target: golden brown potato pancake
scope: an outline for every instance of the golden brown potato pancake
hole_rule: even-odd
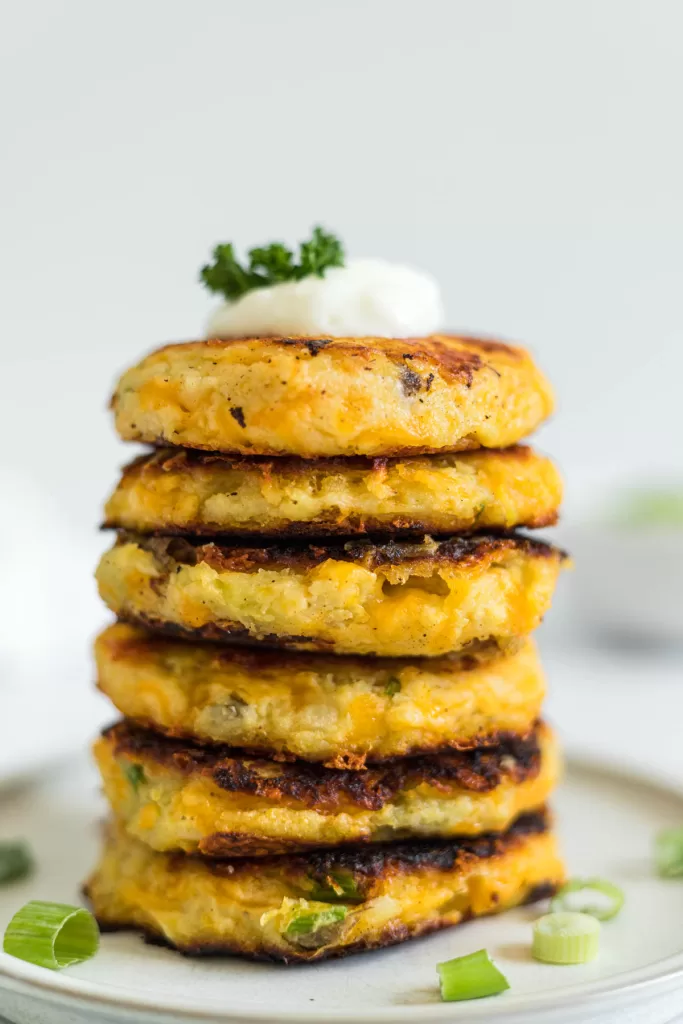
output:
[[[146,533],[283,537],[346,535],[373,532],[446,534],[476,529],[548,526],[556,521],[562,494],[561,477],[551,461],[526,446],[398,459],[339,458],[314,460],[230,457],[222,454],[166,449],[140,457],[125,468],[119,483],[106,505],[106,526]]]
[[[551,387],[524,349],[485,340],[441,335],[416,339],[356,338],[261,338],[189,342],[161,347],[122,375],[112,400],[117,429],[122,439],[242,454],[318,456],[354,455],[385,456],[513,445],[533,431],[553,410]]]
[[[365,540],[292,545],[274,544],[264,547],[235,547],[210,541],[122,534],[113,548],[102,557],[97,573],[100,595],[118,617],[179,635],[237,642],[259,642],[298,649],[389,656],[437,656],[492,639],[503,644],[536,628],[548,608],[564,556],[558,549],[519,535],[481,534],[415,542],[373,543]]]
[[[315,961],[386,946],[551,895],[564,879],[563,865],[544,813],[520,817],[506,834],[437,842],[432,841],[253,860],[214,861],[177,854],[159,854],[113,826],[107,836],[103,855],[85,889],[102,929],[141,929],[150,941],[165,943],[188,955],[235,955],[286,962]]]
[[[507,733],[527,734],[540,716],[546,685],[534,643],[527,639],[517,649],[496,658],[470,655],[446,656],[436,659],[380,659],[277,651],[174,640],[119,622],[99,635],[95,647],[99,686],[124,716],[164,733],[205,743],[219,743],[281,759],[297,758],[343,768],[409,755],[495,745]]]
[[[228,748],[204,747],[159,735],[123,721],[107,730],[94,746],[109,805],[130,834],[159,851],[179,850],[216,857],[260,855],[362,842],[381,842],[409,837],[450,837],[505,830],[521,814],[544,805],[559,777],[559,756],[556,739],[548,727],[540,724],[530,736],[506,738],[498,747],[403,759],[360,771],[334,769],[299,761],[293,763],[251,758]]]

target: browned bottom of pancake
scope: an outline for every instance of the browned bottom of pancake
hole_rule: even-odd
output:
[[[114,826],[107,836],[103,856],[85,888],[102,929],[132,928],[187,955],[234,955],[292,963],[313,961],[387,946],[465,921],[548,896],[564,880],[563,866],[544,811],[520,817],[505,834],[472,839],[413,843],[253,860],[214,861],[177,854],[159,854]]]

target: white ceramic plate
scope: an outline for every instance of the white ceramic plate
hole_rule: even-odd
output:
[[[311,1024],[323,1021],[371,1024],[493,1020],[506,1024],[599,1020],[600,1012],[628,1008],[667,992],[683,974],[683,883],[661,881],[652,874],[651,839],[660,828],[683,822],[683,791],[665,782],[577,760],[555,802],[571,875],[601,875],[624,886],[628,902],[618,919],[604,926],[601,953],[596,963],[575,967],[555,967],[534,963],[528,955],[532,919],[541,911],[534,907],[477,922],[389,950],[315,966],[279,967],[232,960],[188,960],[161,948],[146,946],[133,935],[105,936],[96,959],[57,975],[0,954],[0,1010],[15,1024],[188,1024],[195,1021],[204,1024]],[[59,778],[17,794],[0,806],[0,835],[24,835],[32,841],[41,869],[32,880],[0,891],[0,930],[19,906],[30,898],[77,901],[79,885],[97,855],[96,820],[102,809],[93,770],[81,764]],[[502,996],[470,1003],[442,1004],[437,995],[435,963],[486,946],[510,980],[511,989]]]

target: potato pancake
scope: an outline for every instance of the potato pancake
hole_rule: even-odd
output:
[[[144,533],[249,536],[324,536],[387,532],[449,533],[488,528],[541,527],[555,523],[562,494],[561,479],[551,460],[521,446],[503,450],[483,450],[459,454],[393,459],[338,458],[321,460],[245,458],[168,448],[139,458],[124,469],[120,482],[107,503],[105,525]]]
[[[102,599],[120,618],[171,633],[236,642],[263,642],[272,646],[350,654],[374,654],[392,657],[441,655],[489,640],[503,643],[534,630],[548,608],[564,555],[552,546],[516,534],[457,536],[437,541],[372,543],[364,540],[292,546],[236,547],[195,539],[120,534],[115,546],[103,556],[96,574]]]
[[[177,854],[158,854],[113,825],[108,832],[102,857],[84,891],[103,930],[134,929],[144,932],[149,941],[161,942],[189,955],[233,955],[286,962],[310,962],[387,946],[551,895],[565,878],[556,840],[543,812],[518,818],[507,833],[462,840],[432,841],[253,860],[214,861]]]
[[[214,857],[255,856],[360,842],[381,842],[409,837],[450,837],[506,830],[519,815],[544,805],[559,777],[559,755],[556,739],[548,727],[540,724],[530,736],[506,738],[499,746],[441,755],[406,758],[360,771],[335,769],[303,762],[287,763],[252,758],[228,748],[206,747],[161,736],[124,721],[108,729],[97,742],[94,749],[109,804],[128,832],[159,852],[177,850]]]
[[[103,631],[95,643],[99,687],[124,716],[167,734],[235,748],[288,760],[298,758],[340,768],[361,768],[364,763],[417,754],[495,745],[505,733],[528,734],[539,717],[546,684],[534,643],[529,639],[522,641],[519,649],[495,658],[469,655],[447,656],[436,659],[380,659],[261,650],[168,639],[120,622]]]
[[[490,341],[441,335],[418,339],[356,338],[260,338],[190,342],[161,347],[122,375],[112,400],[117,431],[126,440],[252,455],[296,455],[306,457],[349,455],[383,456],[512,446],[533,431],[553,410],[551,387],[524,349]]]

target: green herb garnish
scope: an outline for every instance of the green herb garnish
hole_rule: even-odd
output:
[[[34,868],[34,864],[31,852],[27,844],[20,841],[0,842],[0,885],[17,881],[29,875]]]
[[[327,268],[344,266],[344,252],[340,239],[316,225],[313,230],[311,240],[300,243],[298,262],[295,262],[294,253],[281,243],[273,243],[268,246],[252,248],[248,253],[248,264],[244,267],[237,259],[232,243],[217,245],[213,251],[213,262],[204,266],[200,273],[200,279],[210,291],[219,293],[229,300],[236,300],[252,290],[288,281],[295,281],[313,275],[323,277]]]
[[[140,764],[130,764],[124,763],[122,766],[123,771],[132,787],[136,792],[141,784],[145,782],[145,775],[144,770]]]
[[[387,682],[385,689],[385,694],[390,697],[392,697],[401,691],[401,683],[399,677],[391,676]]]

